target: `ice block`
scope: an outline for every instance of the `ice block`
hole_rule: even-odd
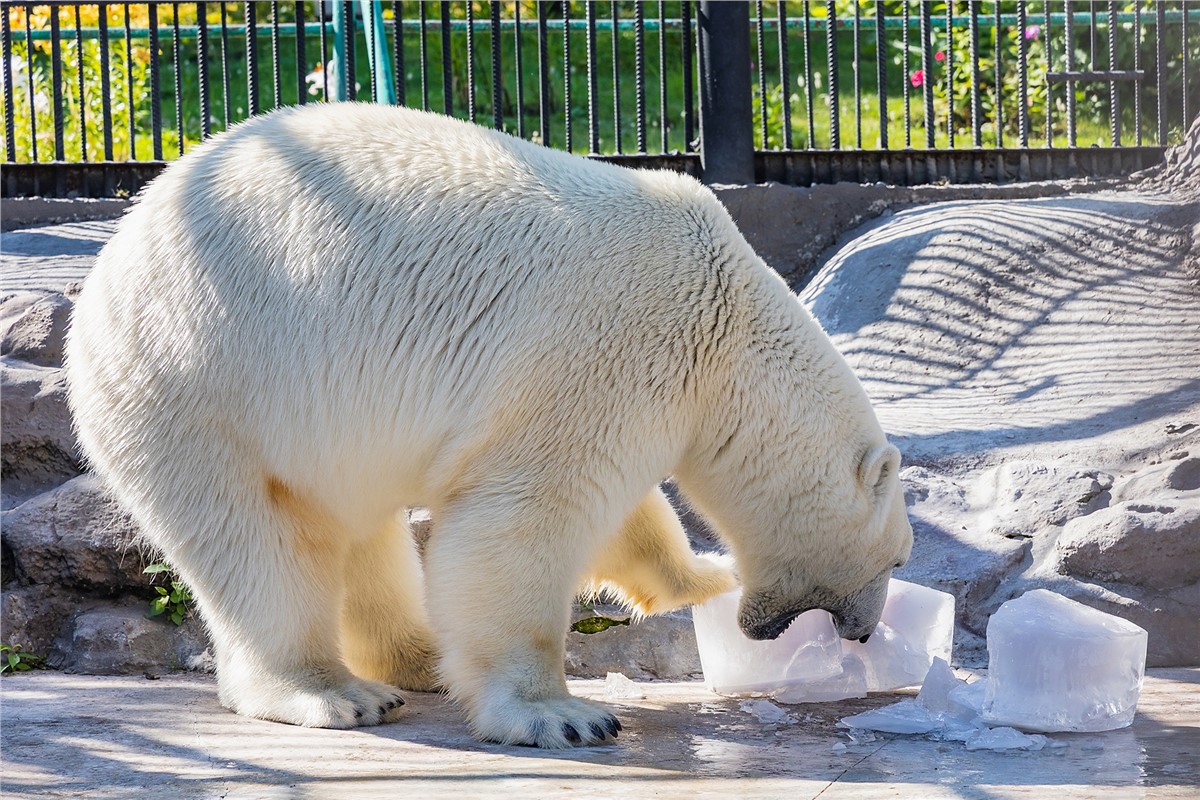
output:
[[[887,691],[921,684],[936,657],[950,661],[954,627],[955,601],[952,595],[913,583],[892,578],[881,621],[867,643],[843,641],[843,649],[846,654],[858,656],[866,666],[868,691]]]
[[[826,679],[841,674],[841,645],[829,614],[822,611],[811,611],[799,616],[780,637],[772,641],[754,641],[745,636],[737,625],[737,612],[742,590],[736,589],[694,607],[692,612],[698,647],[706,683],[710,690],[722,694],[765,693],[788,686]]]
[[[1147,632],[1139,626],[1040,588],[1003,604],[990,619],[987,630],[989,669],[982,709],[984,721],[992,725],[1004,725],[1028,731],[1049,732],[1063,731],[1092,732],[1111,730],[1131,725],[1143,680],[1147,646]]]
[[[741,595],[739,588],[693,608],[693,617],[701,660],[708,688],[720,694],[773,693],[780,702],[815,702],[865,696],[867,691],[881,691],[920,684],[935,658],[949,659],[953,637],[954,601],[952,595],[892,578],[881,622],[866,644],[840,640],[828,613],[820,610],[803,613],[776,641],[752,641],[737,626],[737,610]]]

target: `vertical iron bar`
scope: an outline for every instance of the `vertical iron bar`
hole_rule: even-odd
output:
[[[419,16],[419,30],[420,34],[419,47],[420,75],[422,103],[422,109],[426,111],[430,110],[429,97],[427,49],[427,32],[428,18],[425,0],[418,0]]]
[[[183,97],[180,31],[178,19],[179,3],[172,3],[172,58],[174,90],[174,101],[178,156],[184,155],[185,136],[183,124]]]
[[[1142,18],[1141,0],[1136,0],[1134,7],[1134,71],[1143,72],[1141,52]],[[1137,81],[1133,88],[1134,96],[1135,144],[1140,147],[1143,143],[1142,120],[1142,93],[1143,81]]]
[[[1066,71],[1070,72],[1074,70],[1075,62],[1074,33],[1074,13],[1073,0],[1064,0],[1065,19],[1064,24],[1065,28],[1064,65]],[[1068,146],[1072,148],[1077,147],[1076,110],[1075,81],[1068,81],[1066,85],[1066,101]]]
[[[754,181],[754,139],[750,66],[750,17],[746,4],[701,0],[699,11],[699,74],[701,79],[700,132],[700,154],[704,182],[746,184]]]
[[[402,2],[392,2],[393,16],[393,56],[395,100],[397,105],[406,106],[406,70],[403,31],[403,15]]]
[[[1090,41],[1089,48],[1089,71],[1095,71],[1095,56],[1097,49],[1096,33],[1097,25],[1096,21],[1097,15],[1096,0],[1089,0],[1088,9],[1089,15],[1089,37]]]
[[[1156,72],[1157,138],[1159,146],[1165,146],[1167,142],[1167,128],[1165,108],[1165,98],[1166,82],[1164,77],[1165,69],[1165,10],[1163,0],[1156,0],[1155,6],[1156,18]]]
[[[211,134],[211,106],[210,89],[208,77],[208,48],[207,3],[197,3],[197,36],[198,86],[200,110],[201,137],[206,140]]]
[[[619,29],[618,6],[616,0],[610,0],[610,13],[612,28],[611,50],[612,54],[613,100],[613,125],[615,153],[622,154],[620,86],[619,53]]]
[[[516,107],[517,123],[517,137],[525,139],[523,76],[522,41],[522,25],[520,13],[521,0],[517,0],[514,4],[514,20],[515,44],[514,51]]]
[[[642,154],[646,153],[646,125],[644,51],[644,8],[641,2],[635,4],[635,64],[637,153]]]
[[[124,36],[126,56],[127,100],[127,120],[131,162],[136,160],[136,117],[133,68],[130,8],[127,3],[124,7]],[[36,161],[36,140],[35,138],[34,160]],[[27,32],[27,42],[29,41]],[[28,15],[26,19],[28,24]]]
[[[163,160],[162,139],[161,92],[159,69],[158,48],[158,17],[156,4],[150,2],[148,10],[149,44],[150,55],[152,138],[152,153],[155,160]]]
[[[381,87],[378,80],[379,73],[377,68],[376,33],[375,27],[374,0],[364,8],[360,5],[359,10],[363,12],[364,34],[367,46],[369,81],[369,95],[372,103],[379,103],[381,94]],[[347,40],[347,58],[356,58],[356,43],[352,37]],[[356,13],[352,3],[350,14],[353,18]]]
[[[902,67],[903,73],[902,88],[905,137],[905,148],[912,148],[911,134],[910,92],[911,80],[911,71],[909,47],[910,43],[910,11],[909,0],[903,0],[902,25],[902,37],[903,41],[902,56]]]
[[[259,94],[257,45],[257,15],[256,4],[250,0],[244,3],[245,9],[246,60],[248,99],[247,116],[255,116],[260,112]]]
[[[935,145],[935,129],[933,99],[933,83],[931,78],[932,56],[932,35],[931,2],[920,2],[920,32],[921,42],[922,86],[924,106],[925,145],[927,149],[933,149]]]
[[[81,161],[87,161],[86,103],[83,52],[83,39],[79,5],[75,5],[74,9],[75,25],[75,39],[77,59],[77,84],[79,104],[79,117],[80,157]]]
[[[828,98],[830,121],[830,149],[836,150],[840,148],[840,104],[838,78],[837,36],[837,21],[835,0],[827,0],[826,7],[826,35],[828,83]]]
[[[995,1],[994,22],[995,64],[995,77],[994,100],[996,132],[996,147],[1003,147],[1004,137],[1003,130],[1004,118],[1003,103],[1002,64],[1002,44],[1003,38],[1001,2]]]
[[[783,136],[783,146],[785,150],[792,150],[792,141],[790,75],[790,70],[788,46],[788,19],[785,0],[777,0],[779,65],[783,99],[782,110]]]
[[[755,0],[756,43],[757,51],[757,71],[760,119],[760,149],[768,150],[768,110],[766,92],[765,54],[765,23],[763,9],[763,0]]]
[[[1045,92],[1046,96],[1045,109],[1045,131],[1046,147],[1053,147],[1053,125],[1052,121],[1053,97],[1052,85],[1049,80],[1048,75],[1053,70],[1052,47],[1053,38],[1051,21],[1050,0],[1044,0],[1043,7],[1043,15],[1045,28],[1042,32],[1042,40],[1044,44],[1045,66],[1047,77],[1045,81]]]
[[[356,101],[358,97],[358,84],[356,75],[357,63],[357,53],[356,14],[352,2],[341,3],[343,15],[343,29],[345,61],[343,65],[343,99],[350,101]],[[370,50],[373,54],[373,42]],[[372,90],[375,88],[372,82]]]
[[[659,0],[658,7],[659,39],[659,71],[660,93],[660,122],[661,152],[668,153],[668,127],[666,68],[666,31],[665,0]]]
[[[944,54],[944,67],[946,76],[948,148],[955,149],[954,93],[954,33],[953,29],[954,21],[954,5],[953,0],[946,0],[946,44]]]
[[[0,67],[3,73],[4,85],[5,133],[5,143],[6,161],[11,163],[16,161],[14,106],[12,63],[12,52],[11,21],[8,8],[2,8],[0,12],[0,43],[2,43],[2,55],[3,63]],[[106,158],[111,161],[111,153]],[[28,47],[28,38],[26,42]]]
[[[224,129],[228,129],[230,125],[230,87],[227,13],[226,2],[220,2],[220,39],[222,86]]]
[[[879,106],[878,113],[880,129],[878,147],[882,150],[887,150],[889,146],[888,137],[889,131],[888,96],[887,91],[885,17],[885,8],[882,0],[876,0],[874,5],[875,25],[876,73],[878,102]]]
[[[682,69],[684,100],[685,152],[694,151],[695,131],[695,119],[693,65],[692,61],[694,50],[692,24],[692,2],[688,0],[682,0],[681,5],[682,35]]]
[[[549,3],[545,0],[537,0],[536,5],[538,16],[537,24],[538,42],[539,100],[539,117],[541,142],[545,147],[551,144],[549,117],[549,95],[550,89],[549,80],[547,16]]]
[[[306,104],[307,88],[306,76],[307,70],[307,61],[306,32],[304,4],[297,1],[294,5],[294,16],[296,28],[296,42],[295,40],[297,102],[301,105]]]
[[[980,71],[979,46],[979,22],[980,0],[969,0],[969,25],[971,72],[971,105],[972,147],[977,148],[982,148],[982,113],[980,87],[981,78]]]
[[[810,0],[803,0],[803,21],[804,35],[802,52],[804,75],[806,122],[806,149],[815,149],[815,128],[812,83],[811,32],[811,15]]]
[[[1121,146],[1121,116],[1118,86],[1116,81],[1109,81],[1110,125],[1110,140],[1113,147]],[[1107,7],[1108,59],[1108,69],[1114,72],[1117,68],[1117,29],[1116,4],[1113,0],[1109,0]]]
[[[1188,20],[1189,12],[1188,3],[1182,3],[1180,24],[1181,38],[1181,77],[1182,99],[1182,123],[1185,133],[1191,122],[1189,107],[1189,93],[1188,88],[1190,67],[1189,63],[1190,57],[1188,46]]]
[[[475,46],[473,4],[472,0],[468,0],[465,4],[466,42],[466,50],[468,117],[473,124],[476,120],[477,113],[476,104],[476,92],[474,66],[474,54]]]
[[[442,0],[440,7],[442,75],[443,95],[443,107],[445,115],[451,116],[453,112],[451,47],[451,34],[450,3],[446,0]]]
[[[568,153],[572,152],[572,119],[571,96],[570,25],[570,0],[562,0],[563,38],[563,45],[564,67],[563,71],[564,85],[564,115],[565,131],[564,148]]]
[[[856,148],[862,149],[862,74],[860,61],[861,19],[861,4],[856,0],[853,4],[854,8],[853,27],[853,59],[855,110]]]
[[[595,2],[589,0],[585,3],[586,29],[586,67],[588,90],[588,152],[594,154],[599,152],[599,124],[597,107],[598,99],[598,87],[596,70],[597,66],[597,56]]]
[[[270,3],[271,25],[272,77],[273,81],[273,108],[278,108],[282,105],[281,80],[280,82],[281,70],[279,12],[279,3],[275,0]]]
[[[329,68],[330,64],[327,37],[327,30],[329,22],[325,12],[325,7],[322,2],[318,7],[318,17],[320,21],[319,38],[320,60],[322,87],[322,102],[328,102],[330,97],[329,86]]]
[[[492,86],[493,124],[496,130],[503,130],[503,113],[501,48],[500,9],[499,0],[492,0],[489,7],[490,14],[491,48]]]
[[[55,161],[65,161],[63,90],[63,69],[61,49],[61,37],[59,13],[59,4],[50,4],[49,9],[51,28],[51,40],[53,117],[55,144]]]
[[[1027,25],[1026,6],[1026,0],[1017,0],[1016,9],[1017,20],[1016,31],[1018,50],[1018,88],[1019,94],[1018,117],[1019,146],[1023,148],[1028,147],[1029,122],[1028,117],[1028,75],[1027,62],[1028,48],[1025,33]]]
[[[27,5],[24,9],[25,46],[28,84],[27,91],[29,110],[29,120],[32,162],[36,164],[39,160],[35,102],[36,88],[35,84],[36,78],[34,69],[32,40],[30,19],[33,6]],[[130,114],[131,148],[133,140],[133,108],[132,99],[133,95],[132,84],[132,58],[127,61],[130,71]],[[125,12],[127,48],[129,45],[129,10],[127,6]],[[6,86],[13,86],[10,82]]]

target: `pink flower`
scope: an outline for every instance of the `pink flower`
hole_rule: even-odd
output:
[[[941,62],[945,60],[945,51],[939,51],[935,53],[934,58],[936,61]]]
[[[913,87],[920,87],[924,85],[924,70],[915,70],[910,77],[910,82]]]
[[[1040,25],[1033,25],[1027,27],[1024,32],[1024,38],[1027,40],[1032,40],[1036,39],[1040,36],[1041,30]]]

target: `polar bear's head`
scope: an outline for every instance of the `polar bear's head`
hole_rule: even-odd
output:
[[[739,616],[740,628],[752,639],[771,639],[780,635],[797,615],[816,608],[830,611],[841,637],[860,640],[873,632],[881,616],[891,571],[907,562],[913,539],[899,478],[900,451],[888,443],[862,386],[824,333],[784,288],[767,283],[765,297],[748,304],[756,318],[741,321],[748,335],[725,351],[730,354],[698,436],[699,444],[677,474],[681,487],[710,519],[732,550],[744,591]]]

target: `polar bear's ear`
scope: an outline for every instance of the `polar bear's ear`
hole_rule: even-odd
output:
[[[901,458],[898,448],[890,443],[870,448],[864,456],[859,469],[859,479],[863,488],[873,488],[878,494],[886,490],[886,484],[890,476],[898,471]]]

